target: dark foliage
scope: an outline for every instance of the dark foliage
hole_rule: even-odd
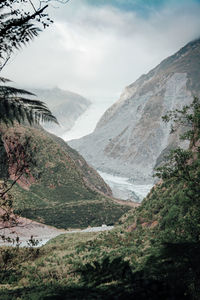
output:
[[[19,49],[21,46],[26,44],[36,36],[37,36],[41,29],[47,27],[52,22],[45,11],[47,9],[48,5],[42,1],[41,1],[37,7],[34,5],[32,1],[20,0],[2,0],[0,3],[0,70],[2,69],[9,59],[11,54],[15,49]]]
[[[7,125],[13,125],[14,121],[21,123],[27,122],[31,125],[35,123],[50,121],[58,124],[56,119],[51,112],[43,102],[39,100],[29,99],[25,96],[35,96],[35,95],[25,90],[19,89],[4,85],[0,85],[0,123],[3,123]]]

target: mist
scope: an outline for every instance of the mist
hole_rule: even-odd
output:
[[[157,1],[152,1],[152,5],[147,5],[145,1],[128,1],[127,5],[123,5],[123,1],[85,1],[73,0],[64,5],[55,2],[56,8],[50,7],[49,14],[55,22],[26,47],[15,53],[2,72],[3,76],[9,78],[24,88],[48,88],[57,87],[78,93],[95,103],[105,103],[105,109],[118,100],[124,88],[133,82],[140,76],[154,67],[163,59],[173,54],[187,43],[200,36],[200,1],[161,1],[160,5],[156,5]],[[96,110],[97,115],[96,119],[100,117]]]

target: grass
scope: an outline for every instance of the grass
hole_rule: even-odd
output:
[[[191,299],[189,295],[194,295],[195,288],[184,283],[189,282],[196,284],[196,269],[192,272],[195,265],[198,271],[197,255],[191,255],[193,249],[198,253],[199,246],[190,238],[190,231],[194,232],[193,227],[182,230],[183,226],[187,226],[187,214],[194,211],[199,204],[188,202],[183,203],[184,199],[180,191],[184,187],[180,184],[172,187],[171,181],[162,184],[153,189],[140,207],[128,211],[120,220],[121,225],[116,226],[113,230],[101,233],[77,233],[61,235],[53,239],[39,249],[17,249],[1,248],[1,266],[6,258],[6,269],[1,269],[2,280],[0,287],[2,299],[122,299],[126,298],[131,299],[172,299],[170,295],[174,295],[175,299]],[[174,242],[179,252],[185,257],[183,261],[176,251],[167,253],[167,257],[163,255],[164,243]],[[176,227],[173,223],[176,218]],[[185,272],[190,268],[191,272]],[[182,273],[184,278],[180,280]],[[7,250],[9,254],[5,255]]]
[[[8,259],[6,264],[6,268],[1,268],[0,299],[42,299],[43,295],[48,296],[48,292],[53,297],[55,286],[60,290],[72,289],[70,293],[73,293],[73,286],[76,286],[78,279],[78,275],[75,275],[73,271],[79,264],[81,260],[81,256],[77,254],[77,248],[83,247],[84,244],[98,237],[101,233],[74,233],[72,234],[62,235],[50,241],[44,246],[39,249],[17,248],[1,247],[1,265],[4,266],[3,255],[7,252],[10,256],[10,260]]]

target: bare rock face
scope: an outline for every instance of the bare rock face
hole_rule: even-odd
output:
[[[200,75],[200,39],[188,44],[175,54],[161,62],[158,66],[145,75],[143,75],[135,82],[127,87],[117,102],[106,111],[98,123],[95,131],[91,134],[78,140],[73,140],[69,144],[81,153],[88,162],[98,169],[110,173],[131,178],[133,181],[142,183],[152,181],[152,175],[154,167],[158,165],[163,159],[164,155],[172,148],[181,143],[178,139],[179,131],[174,135],[170,134],[170,124],[164,124],[161,117],[169,110],[174,110],[192,102],[194,96],[200,96],[200,87],[199,83]]]

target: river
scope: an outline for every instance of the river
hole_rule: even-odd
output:
[[[114,197],[124,200],[131,200],[135,202],[141,202],[151,189],[153,185],[151,184],[136,184],[129,182],[129,178],[116,176],[102,172],[97,170],[98,172],[109,186],[111,187]],[[104,112],[108,107],[108,101],[103,101],[101,102],[97,102],[92,104],[77,120],[73,128],[69,131],[65,133],[62,137],[65,141],[67,141],[80,138],[85,135],[90,134],[94,130],[97,123],[100,118]]]

